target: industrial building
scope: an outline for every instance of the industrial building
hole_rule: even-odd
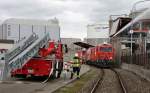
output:
[[[15,43],[25,38],[29,38],[27,37],[34,33],[38,34],[38,36],[42,36],[47,32],[49,32],[51,40],[57,41],[60,40],[60,28],[59,23],[57,19],[46,20],[30,19],[19,19],[12,18],[5,20],[1,22],[0,27],[0,39],[7,40],[14,40],[15,42]]]
[[[91,24],[93,25],[88,25],[87,28],[87,39],[86,37],[84,41],[88,43],[93,45],[97,45],[104,42],[108,42],[109,40],[109,29],[107,24]]]
[[[13,40],[0,40],[0,54],[1,54],[10,49],[13,48],[14,42]]]
[[[79,38],[61,38],[61,42],[68,45],[68,48],[74,50],[81,48],[80,47],[73,44],[75,42],[81,42],[81,39]]]

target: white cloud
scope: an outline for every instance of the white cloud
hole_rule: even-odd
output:
[[[61,25],[62,31],[61,35],[64,37],[85,37],[86,35],[86,26],[87,24],[96,23],[104,23],[108,22],[109,15],[114,14],[122,14],[130,12],[131,9],[133,4],[140,0],[0,0],[0,18],[5,19],[3,18],[13,17],[34,18],[43,19],[47,19],[51,18],[56,17],[59,19]],[[140,5],[143,7],[144,3]],[[136,7],[139,8],[140,4]]]

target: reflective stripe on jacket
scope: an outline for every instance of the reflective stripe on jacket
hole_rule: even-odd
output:
[[[80,60],[78,59],[74,59],[73,66],[74,67],[80,67]]]

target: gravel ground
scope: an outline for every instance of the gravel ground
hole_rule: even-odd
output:
[[[103,81],[102,81],[101,85],[99,85],[95,93],[122,93],[122,92],[119,82],[115,73],[109,69],[104,69],[105,74],[104,75]]]
[[[150,93],[150,82],[149,82],[144,79],[143,79],[140,77],[136,75],[131,72],[125,71],[127,70],[118,69],[117,70],[120,74],[123,80],[123,81],[125,84],[128,91],[128,93]]]

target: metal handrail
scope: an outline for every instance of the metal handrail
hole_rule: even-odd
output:
[[[12,50],[8,51],[5,55],[5,59],[7,63],[8,62],[12,60],[12,59],[18,55],[27,48],[38,39],[38,36],[34,34],[33,33],[30,37],[21,42],[16,45],[15,46]]]
[[[48,32],[47,34],[46,34],[43,36],[39,38],[35,35],[30,36],[29,38],[22,42],[21,42],[14,48],[12,50],[5,54],[5,57],[3,61],[4,62],[4,66],[2,71],[2,75],[0,79],[0,80],[4,80],[8,77],[8,73],[13,70],[20,68],[25,64],[33,57],[38,53],[39,49],[40,48],[48,44],[48,42],[50,39]]]
[[[15,69],[20,68],[34,56],[38,53],[39,48],[44,47],[42,46],[46,45],[50,38],[49,39],[49,34],[48,34],[43,37],[38,39],[26,49],[23,51],[17,56],[12,60],[9,62],[9,69]]]

